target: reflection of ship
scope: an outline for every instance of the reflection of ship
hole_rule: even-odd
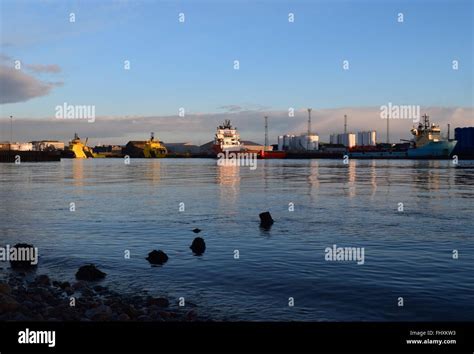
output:
[[[85,158],[94,157],[94,155],[92,151],[92,149],[87,146],[87,141],[88,139],[86,138],[85,142],[82,142],[77,133],[75,133],[74,138],[70,141],[68,146],[65,150],[65,156],[67,157],[78,158]]]
[[[155,140],[154,133],[151,133],[150,139],[146,141],[129,141],[125,147],[123,153],[133,158],[161,158],[166,156],[167,150],[163,143],[158,140]]]
[[[238,133],[236,128],[232,127],[230,120],[225,120],[223,125],[218,126],[214,141],[213,148],[214,152],[219,153],[227,151],[238,152],[244,150],[244,148],[240,141],[240,137]]]
[[[426,114],[422,116],[423,121],[419,123],[418,127],[410,130],[414,137],[413,139],[404,144],[395,144],[394,146],[376,147],[368,147],[366,148],[356,147],[349,150],[349,156],[355,158],[443,158],[448,158],[456,145],[457,141],[448,139],[443,140],[441,136],[441,131],[439,125],[429,123],[429,118]]]

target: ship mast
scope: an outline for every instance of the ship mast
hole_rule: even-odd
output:
[[[266,116],[264,117],[265,121],[265,134],[264,151],[268,150],[267,149],[268,143],[268,116]]]
[[[310,141],[311,129],[311,114],[312,108],[309,108],[307,109],[308,113],[308,122],[307,139],[307,145],[306,149],[309,150]]]
[[[387,118],[387,129],[386,133],[388,135],[386,136],[387,144],[390,144],[390,139],[389,126],[390,112]]]

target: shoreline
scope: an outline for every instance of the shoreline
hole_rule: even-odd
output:
[[[112,321],[164,322],[168,321],[179,322],[208,321],[198,314],[197,306],[187,301],[185,306],[181,307],[174,304],[166,297],[153,297],[149,295],[129,295],[117,292],[93,282],[79,280],[72,283],[55,280],[51,280],[48,275],[40,274],[29,280],[26,273],[20,272],[12,272],[0,281],[0,321],[61,321],[93,322]]]

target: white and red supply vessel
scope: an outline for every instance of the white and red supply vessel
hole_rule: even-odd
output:
[[[241,144],[240,137],[237,131],[237,128],[232,127],[230,120],[225,120],[223,124],[217,127],[217,131],[215,135],[213,148],[214,152],[219,153],[227,151],[232,152],[239,152],[245,150],[243,144]]]

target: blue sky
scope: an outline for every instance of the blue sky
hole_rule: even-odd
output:
[[[473,107],[473,1],[448,0],[444,1],[230,1],[49,1],[1,0],[1,53],[6,58],[5,65],[12,65],[12,60],[19,59],[24,64],[58,65],[61,71],[56,73],[36,73],[35,78],[43,82],[61,82],[45,95],[20,102],[2,105],[2,117],[12,114],[18,117],[41,118],[54,116],[54,107],[63,103],[96,105],[97,116],[129,116],[176,115],[180,106],[191,114],[226,111],[222,106],[237,105],[247,109],[287,110],[289,106],[299,109],[309,106],[322,109],[336,109],[342,107],[378,107],[388,102],[443,107]],[[131,60],[131,71],[123,70],[123,60]],[[349,60],[350,70],[342,70],[342,60]],[[295,13],[295,23],[288,23],[288,12]],[[459,60],[459,71],[452,70],[452,60]],[[69,23],[69,12],[75,12],[76,23]],[[233,70],[233,60],[240,60],[240,70]],[[178,21],[179,12],[185,13],[185,24]],[[397,22],[397,15],[400,11],[404,16],[404,23]]]

